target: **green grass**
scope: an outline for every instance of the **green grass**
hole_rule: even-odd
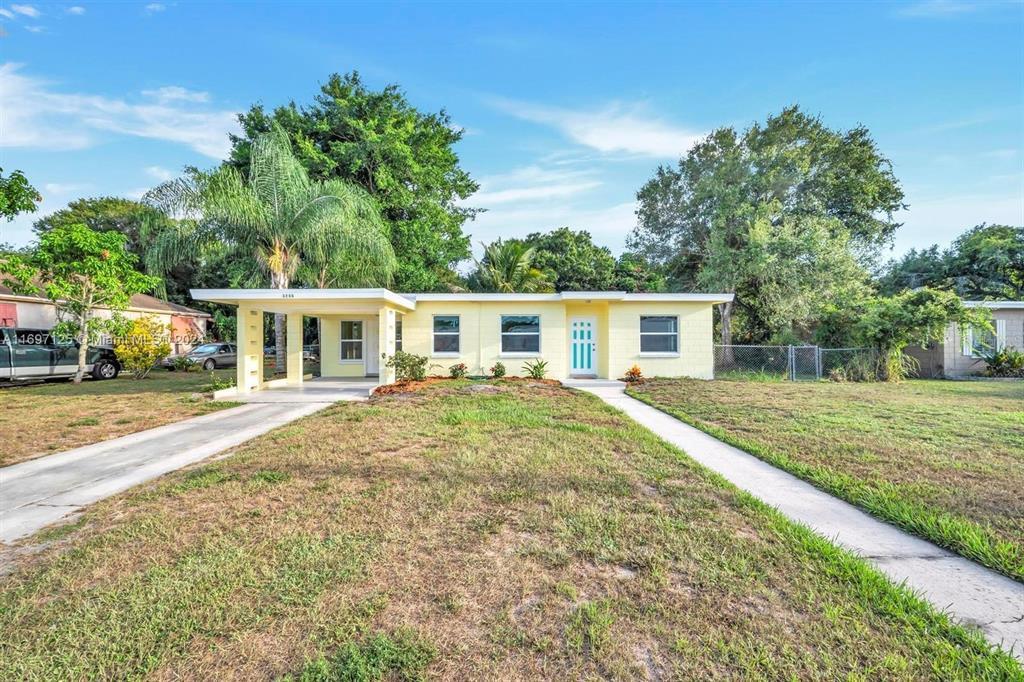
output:
[[[92,506],[75,526],[34,555],[21,553],[0,582],[0,679],[148,678],[333,680],[418,679],[708,679],[1022,679],[1020,665],[869,566],[737,489],[592,396],[549,385],[495,383],[496,393],[472,392],[464,381],[435,385],[418,393],[340,404],[250,442],[224,460],[178,473]]]
[[[655,379],[630,388],[628,393],[919,536],[1024,582],[1024,421],[1024,386],[1010,382],[911,381],[898,384],[779,383]]]
[[[206,393],[210,380],[210,372],[186,373],[156,369],[146,379],[136,380],[124,374],[116,380],[100,381],[88,379],[76,386],[71,381],[0,388],[0,398],[5,402],[0,414],[0,433],[4,433],[4,446],[0,451],[0,466],[5,466],[36,457],[90,444],[234,406],[239,403],[210,400]],[[217,370],[214,375],[221,378],[233,378],[235,370]]]

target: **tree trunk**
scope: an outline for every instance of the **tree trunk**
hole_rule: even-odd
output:
[[[731,325],[731,319],[733,302],[728,302],[720,305],[719,309],[720,313],[720,327],[723,358],[723,363],[727,365],[732,365],[734,361],[734,354],[732,346]]]
[[[73,379],[73,384],[80,384],[84,376],[88,347],[88,331],[89,313],[87,308],[87,312],[80,316],[79,321],[79,328],[78,339],[79,343],[78,352],[78,366]]]
[[[285,371],[286,365],[286,315],[281,313],[275,313],[274,318],[275,360],[275,374]],[[272,276],[273,289],[287,289],[289,284],[287,276],[281,272]]]

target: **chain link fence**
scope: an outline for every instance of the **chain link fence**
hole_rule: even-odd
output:
[[[853,376],[870,372],[874,366],[876,358],[874,351],[867,348],[845,348],[827,349],[816,346],[748,345],[715,345],[714,350],[715,376],[721,378],[742,378],[766,380],[817,380],[841,373],[845,376]]]

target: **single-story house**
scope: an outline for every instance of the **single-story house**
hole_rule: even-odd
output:
[[[945,332],[944,339],[927,347],[913,346],[907,348],[906,353],[919,361],[920,365],[919,375],[924,378],[959,378],[981,374],[987,366],[981,355],[988,350],[999,350],[1009,347],[1024,350],[1024,301],[965,301],[964,306],[976,308],[986,308],[991,311],[994,333],[983,329],[966,328],[962,334],[958,324],[950,324]]]
[[[130,319],[146,316],[155,317],[160,323],[171,327],[172,353],[185,353],[205,338],[212,322],[212,316],[208,313],[185,306],[165,301],[147,294],[137,294],[131,298],[130,305],[123,315]],[[15,294],[10,288],[0,284],[0,327],[17,327],[33,329],[52,329],[58,321],[56,308],[52,302],[41,294],[23,295]],[[96,314],[108,318],[110,314],[108,309],[98,309]]]
[[[570,292],[542,294],[448,293],[399,294],[386,289],[221,289],[191,291],[193,299],[237,306],[238,390],[244,392],[263,388],[263,313],[287,314],[288,351],[287,382],[302,383],[302,319],[305,315],[321,319],[321,377],[376,377],[380,384],[394,382],[394,373],[381,359],[399,350],[429,357],[434,372],[447,373],[451,365],[465,364],[470,375],[486,375],[498,361],[505,365],[510,375],[523,375],[522,364],[540,358],[548,363],[547,376],[554,378],[619,378],[634,364],[646,375],[713,378],[713,305],[733,300],[731,294],[639,294],[619,292]]]

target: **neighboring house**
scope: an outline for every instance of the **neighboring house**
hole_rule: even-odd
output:
[[[125,317],[132,319],[144,316],[153,316],[162,324],[171,326],[172,349],[175,354],[187,352],[195,343],[204,339],[212,320],[210,314],[181,305],[165,301],[146,294],[137,294],[131,298],[130,306],[124,313]],[[42,295],[16,295],[10,288],[0,285],[0,327],[17,327],[35,329],[51,329],[57,324],[57,313],[55,305]],[[110,312],[100,308],[96,313],[109,318]]]
[[[320,354],[322,377],[377,377],[380,384],[394,381],[394,374],[381,359],[398,349],[429,357],[434,372],[447,374],[449,366],[464,362],[471,375],[486,375],[497,362],[503,362],[510,375],[523,375],[522,364],[540,358],[548,363],[547,376],[554,378],[619,378],[635,363],[646,376],[687,376],[708,379],[713,377],[713,305],[733,300],[731,294],[637,294],[618,292],[569,292],[546,294],[398,294],[385,289],[224,289],[191,291],[194,299],[238,306],[238,387],[242,392],[263,388],[263,313],[287,314],[288,344],[288,383],[302,382],[302,316],[320,317],[322,330]]]
[[[949,324],[942,341],[925,348],[918,346],[909,347],[906,352],[920,362],[920,376],[927,378],[957,378],[981,374],[987,365],[981,357],[988,349],[999,350],[1008,347],[1024,350],[1024,301],[967,301],[964,306],[976,308],[983,307],[991,310],[994,333],[981,329],[967,328],[963,334],[957,324]]]

